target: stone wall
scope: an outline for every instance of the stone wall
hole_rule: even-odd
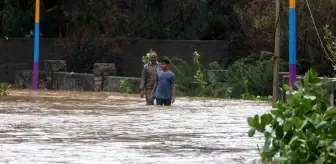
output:
[[[84,73],[92,73],[94,63],[115,63],[116,71],[116,76],[140,77],[142,66],[141,58],[150,49],[157,51],[160,57],[166,56],[171,57],[178,57],[190,62],[192,61],[192,55],[194,51],[198,51],[201,56],[201,63],[206,64],[213,61],[218,61],[224,68],[230,62],[240,57],[248,55],[247,51],[239,47],[227,49],[227,41],[200,41],[196,40],[184,41],[158,40],[130,39],[103,39],[87,42],[79,42],[74,40],[64,39],[51,39],[41,38],[40,51],[40,68],[43,70],[45,60],[66,60],[67,64],[67,72]],[[12,39],[6,40],[0,39],[0,82],[5,82],[14,83],[15,75],[16,71],[21,70],[31,70],[33,66],[33,38],[26,39]]]
[[[62,60],[47,60],[44,65],[45,70],[40,70],[39,75],[39,89],[63,90],[70,91],[96,91],[119,92],[124,92],[139,93],[140,78],[132,77],[123,77],[115,76],[115,67],[114,63],[95,63],[92,72],[94,73],[84,73],[64,72],[67,66],[66,61]],[[32,80],[33,70],[17,70],[15,78],[15,85],[17,88],[30,89],[32,88]]]

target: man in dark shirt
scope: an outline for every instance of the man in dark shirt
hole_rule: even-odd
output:
[[[175,84],[175,75],[173,72],[169,71],[168,66],[170,62],[168,59],[163,59],[161,62],[162,71],[159,71],[157,74],[156,80],[152,93],[153,97],[157,98],[156,99],[156,103],[157,105],[161,105],[170,106],[175,100],[175,89],[176,91]]]

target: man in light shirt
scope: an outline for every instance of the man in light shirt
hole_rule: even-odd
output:
[[[145,95],[146,101],[146,105],[154,105],[154,99],[152,95],[152,91],[156,80],[156,75],[158,71],[161,71],[161,68],[160,63],[157,62],[157,54],[154,52],[149,53],[150,61],[148,64],[144,65],[141,76],[140,87],[141,92],[141,96],[142,98],[144,94]]]

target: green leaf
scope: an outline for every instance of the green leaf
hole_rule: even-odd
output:
[[[295,85],[299,90],[304,88],[304,87],[301,81],[297,81],[296,80]]]
[[[287,157],[280,157],[275,159],[277,160],[275,161],[278,161],[282,163],[285,161],[289,160],[288,159]]]
[[[276,116],[280,117],[282,115],[282,111],[278,109],[274,110],[271,110],[271,113]]]
[[[330,125],[328,133],[332,135],[333,138],[336,138],[336,122],[335,122]]]
[[[266,132],[265,131],[265,126],[261,125],[263,124],[258,124],[257,130],[262,133]]]
[[[327,127],[325,126],[329,123],[325,121],[320,122],[318,125],[316,125],[317,130],[318,129],[323,129],[325,127]]]
[[[304,120],[303,120],[298,117],[293,117],[292,120],[293,118],[294,125],[295,127],[299,127],[303,124]]]
[[[261,152],[260,155],[262,157],[262,161],[263,159],[264,161],[270,158],[271,158],[269,154],[269,152]]]
[[[280,139],[283,138],[284,134],[284,131],[282,126],[277,126],[275,130],[276,138]]]
[[[299,137],[297,136],[293,136],[295,137],[292,137],[289,143],[289,145],[294,146],[298,146],[299,145],[301,141]]]
[[[336,117],[336,107],[329,107],[326,112],[324,116],[325,119],[332,118],[332,117]]]
[[[302,125],[299,129],[300,131],[309,127],[312,123],[313,122],[309,119],[306,119]]]
[[[265,132],[264,137],[265,135],[265,140],[263,148],[263,152],[269,152],[271,144],[272,137],[271,133],[267,132]]]
[[[308,73],[307,71],[304,77],[304,85],[306,86],[310,84],[315,84],[320,82],[320,78],[319,80],[318,75],[312,68],[308,70]]]
[[[253,137],[255,133],[256,130],[257,129],[253,128],[248,131],[248,135],[249,137]]]
[[[290,97],[289,104],[292,105],[299,105],[302,101],[302,96],[300,92],[296,92],[298,93],[294,94]]]
[[[288,144],[293,136],[293,132],[291,131],[288,132],[284,134],[286,135],[283,137],[283,142],[286,144]]]
[[[284,123],[284,131],[287,132],[291,130],[292,130],[293,126],[294,126],[294,122],[293,118],[289,118],[285,120]]]
[[[292,89],[288,84],[284,84],[283,87],[285,90],[286,91],[292,91]]]
[[[254,118],[254,122],[256,126],[256,128],[255,126],[256,130],[262,133],[265,131],[265,125],[260,124],[259,121],[259,115],[255,115]]]
[[[336,154],[334,153],[329,153],[328,155],[336,159]]]
[[[268,125],[272,123],[273,118],[271,114],[265,114],[261,116],[261,122],[262,126],[264,126]]]
[[[277,151],[278,152],[280,147],[279,140],[275,139],[272,139],[272,150],[271,148],[272,155],[273,157],[276,153],[277,155]]]
[[[254,117],[254,121],[255,125],[258,125],[259,123],[259,115],[256,114]]]
[[[279,123],[276,116],[275,118],[273,118],[271,127],[274,129],[278,126],[279,126]]]
[[[303,98],[305,99],[312,100],[316,100],[316,96],[312,95],[304,95]]]
[[[283,115],[283,119],[285,119],[290,118],[293,114],[293,110],[295,109],[291,110],[286,109],[288,110],[284,111]]]
[[[247,121],[249,126],[254,127],[252,128],[256,128],[256,124],[253,117],[248,117]]]
[[[278,102],[276,105],[277,109],[282,111],[284,107],[283,103],[282,102]]]

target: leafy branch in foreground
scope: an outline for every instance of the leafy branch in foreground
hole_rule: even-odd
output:
[[[256,131],[264,134],[264,144],[260,153],[263,162],[268,163],[275,162],[289,164],[304,164],[308,163],[329,164],[336,164],[336,107],[330,105],[328,97],[329,95],[326,88],[329,84],[321,81],[318,77],[316,72],[310,69],[305,75],[304,82],[297,82],[296,85],[298,89],[297,91],[290,90],[288,86],[286,87],[291,97],[286,103],[280,102],[277,104],[277,108],[269,113],[264,114],[260,116],[256,115],[247,119],[248,124],[251,128],[248,133],[248,137],[253,137]]]

